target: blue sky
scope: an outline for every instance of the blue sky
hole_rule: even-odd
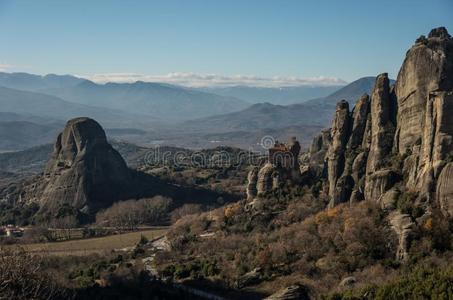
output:
[[[395,77],[407,50],[420,34],[427,34],[432,27],[445,26],[453,33],[453,0],[333,1],[285,1],[248,0],[210,1],[102,1],[45,1],[10,1],[0,0],[0,34],[2,42],[0,49],[0,68],[7,71],[23,71],[39,74],[51,73],[89,76],[114,73],[149,75],[156,80],[169,73],[182,73],[190,80],[188,73],[195,75],[218,74],[227,79],[233,77],[240,81],[242,77],[236,75],[247,75],[251,78],[279,78],[333,77],[351,81],[361,77],[386,72]]]

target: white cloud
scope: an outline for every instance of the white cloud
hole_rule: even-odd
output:
[[[0,62],[0,72],[5,72],[12,68],[12,66],[8,64]]]
[[[346,82],[338,78],[332,77],[323,77],[325,76],[303,78],[299,77],[286,77],[282,76],[270,77],[266,77],[243,75],[228,76],[215,74],[207,74],[203,75],[193,73],[176,72],[165,75],[144,75],[132,73],[115,73],[97,74],[90,76],[81,76],[98,83],[117,82],[134,82],[138,81],[166,83],[180,85],[190,87],[222,87],[242,85],[246,86],[265,87],[304,86],[302,85],[317,86],[321,86],[344,85]]]

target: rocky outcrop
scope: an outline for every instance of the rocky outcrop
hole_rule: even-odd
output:
[[[397,211],[391,213],[389,217],[390,223],[398,238],[398,243],[396,257],[399,260],[405,260],[408,255],[408,249],[412,232],[413,230],[414,222],[412,222],[411,218],[408,214],[403,214]]]
[[[330,203],[330,207],[332,207],[337,203],[343,203],[349,201],[352,193],[354,189],[355,183],[351,175],[342,175],[338,180],[336,184],[333,196],[334,201]]]
[[[238,288],[242,288],[248,285],[259,283],[262,279],[263,275],[263,271],[262,269],[258,267],[247,273],[243,275],[239,278],[238,279],[236,284]]]
[[[370,174],[382,168],[385,164],[391,152],[393,143],[395,128],[393,121],[396,113],[394,106],[395,99],[394,98],[390,91],[389,81],[387,73],[385,73],[378,76],[371,97],[371,142],[367,162],[367,166],[366,173]]]
[[[330,208],[342,202],[355,202],[363,199],[380,203],[382,208],[391,212],[389,220],[399,238],[398,259],[406,259],[407,249],[414,222],[409,215],[402,214],[397,211],[396,204],[403,193],[415,194],[413,205],[429,210],[431,206],[438,206],[446,216],[453,217],[453,107],[453,40],[444,27],[431,30],[428,38],[420,37],[408,52],[399,73],[395,86],[391,86],[387,73],[377,76],[371,97],[364,95],[357,103],[351,114],[345,101],[338,103],[330,133],[322,133],[331,138],[323,165],[323,144],[322,135],[315,137],[310,150],[309,167],[322,183],[327,178]],[[320,170],[328,170],[326,175]]]
[[[445,28],[436,28],[425,38],[420,38],[408,52],[394,87],[390,86],[389,76],[385,73],[378,76],[371,96],[364,95],[359,99],[352,113],[348,113],[347,104],[343,101],[338,104],[330,133],[331,141],[326,154],[326,163],[322,164],[322,135],[315,137],[310,152],[310,170],[317,170],[311,174],[321,175],[321,170],[328,170],[326,174],[330,200],[329,207],[345,201],[357,201],[363,198],[367,200],[380,201],[384,199],[383,195],[404,179],[404,187],[419,193],[418,199],[431,201],[435,198],[445,203],[445,199],[441,195],[448,194],[445,184],[439,188],[438,179],[446,163],[453,155],[453,118],[449,117],[453,114],[453,41]],[[444,175],[441,182],[447,182]]]
[[[420,187],[422,195],[430,201],[431,196],[431,192],[435,190],[434,182],[439,176],[442,169],[445,165],[445,159],[452,153],[453,147],[453,122],[451,117],[453,114],[453,92],[446,92],[431,92],[428,97],[426,104],[425,121],[424,132],[421,143],[420,153],[417,166],[418,169],[417,176],[413,176],[415,185]]]
[[[453,77],[453,40],[444,27],[431,30],[427,38],[421,36],[408,52],[398,75],[395,85],[391,86],[387,73],[378,75],[371,96],[362,95],[351,113],[347,101],[340,101],[337,105],[331,129],[324,131],[313,139],[308,156],[304,158],[303,175],[317,178],[305,181],[311,183],[317,180],[321,183],[322,191],[328,194],[330,208],[342,202],[366,200],[375,201],[388,210],[395,210],[395,203],[402,193],[416,194],[414,205],[426,206],[432,205],[436,201],[446,215],[452,215],[451,165],[447,163],[453,160]],[[275,188],[284,176],[271,176],[275,170],[272,166],[265,166],[258,176],[258,193]]]
[[[322,177],[326,175],[326,155],[329,148],[331,144],[331,134],[330,130],[324,130],[318,135],[314,138],[309,150],[309,161],[308,166],[311,174],[316,177]]]
[[[381,199],[385,192],[391,189],[400,179],[399,174],[392,170],[388,169],[384,169],[375,172],[366,176],[365,195],[365,200],[375,201],[376,202],[381,203]]]
[[[412,150],[413,146],[419,143],[424,131],[426,103],[430,92],[442,90],[445,91],[451,91],[453,87],[453,64],[451,63],[453,54],[453,42],[445,28],[435,28],[429,34],[428,39],[419,39],[415,45],[407,52],[406,57],[397,77],[396,86],[396,94],[398,101],[398,150],[401,155],[408,151]]]
[[[383,194],[380,201],[381,205],[382,208],[388,211],[392,211],[392,210],[396,209],[396,205],[399,197],[400,197],[401,193],[397,188],[392,188]]]
[[[409,155],[404,164],[407,188],[420,191],[420,198],[431,201],[435,192],[436,187],[435,183],[444,165],[443,160],[452,150],[451,139],[453,132],[453,120],[450,116],[452,111],[453,71],[453,40],[443,27],[434,29],[429,33],[428,38],[422,37],[418,39],[416,43],[408,52],[398,75],[396,85],[396,93],[398,104],[398,122],[395,140],[395,151],[400,155]]]
[[[248,177],[248,182],[246,190],[247,198],[249,201],[254,199],[257,195],[257,190],[258,174],[259,170],[257,167],[253,167],[251,171],[249,172]]]
[[[437,186],[436,197],[440,205],[442,211],[445,215],[449,217],[453,217],[453,163],[448,163],[443,169],[439,177],[437,182]]]
[[[335,198],[335,192],[337,181],[343,173],[345,165],[345,156],[346,146],[349,138],[351,121],[348,102],[342,99],[337,105],[335,115],[332,126],[331,133],[332,141],[327,154],[327,167],[329,187],[329,196],[330,198],[329,207],[332,207],[338,203],[340,199]]]
[[[103,128],[95,121],[88,118],[77,118],[68,121],[63,131],[58,137],[54,147],[54,152],[46,167],[42,180],[39,184],[42,192],[37,195],[37,200],[41,208],[41,212],[54,212],[65,205],[88,214],[110,205],[120,197],[128,190],[128,186],[131,182],[131,174],[120,154],[108,143]]]
[[[290,181],[294,183],[299,183],[301,180],[301,169],[299,163],[299,155],[301,147],[295,136],[286,144],[276,142],[274,146],[269,149],[267,162],[261,168],[255,167],[248,173],[247,193],[248,207],[252,207],[251,203],[257,203],[260,201],[255,201],[257,197],[259,197],[273,190],[280,188],[285,182]]]
[[[278,291],[270,296],[266,298],[263,299],[267,300],[306,300],[310,299],[309,295],[308,294],[307,288],[299,284],[296,284],[282,289]]]
[[[353,286],[356,282],[357,281],[355,277],[354,276],[350,276],[345,278],[340,282],[339,286],[341,287],[345,287],[349,288]]]
[[[257,194],[258,195],[271,191],[274,187],[274,178],[276,175],[277,169],[274,165],[270,163],[266,163],[259,171],[258,173],[256,186]]]
[[[367,123],[368,117],[370,110],[370,97],[365,93],[357,102],[353,110],[352,116],[353,122],[352,128],[349,140],[346,148],[350,151],[357,149],[362,146],[363,139]]]

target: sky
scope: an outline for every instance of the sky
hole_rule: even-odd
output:
[[[427,35],[430,29],[444,25],[453,35],[453,0],[382,0],[378,1],[338,0],[324,1],[284,0],[272,1],[262,0],[148,1],[80,0],[76,1],[50,0],[9,1],[0,0],[0,70],[8,72],[71,74],[92,79],[99,82],[112,81],[160,81],[188,85],[212,85],[229,83],[255,85],[299,85],[306,84],[333,85],[385,72],[395,78],[407,50],[421,34]]]

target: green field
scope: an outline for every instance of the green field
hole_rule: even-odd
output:
[[[62,255],[74,255],[81,256],[96,253],[101,253],[110,252],[114,250],[119,251],[123,249],[135,246],[139,241],[142,235],[151,240],[159,237],[165,235],[168,229],[160,227],[159,228],[114,235],[96,238],[74,240],[59,242],[30,244],[19,245],[29,252],[37,254]]]

